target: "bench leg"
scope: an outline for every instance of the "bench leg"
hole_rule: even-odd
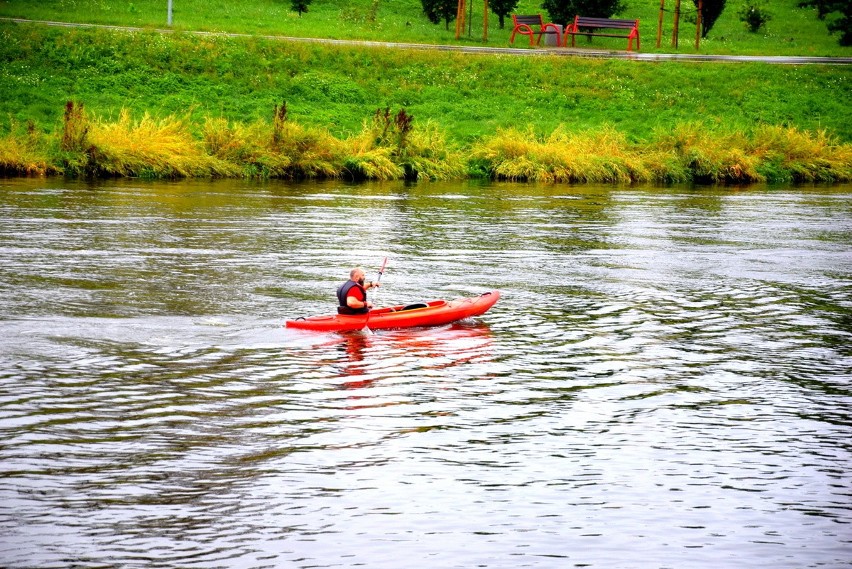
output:
[[[640,40],[639,36],[638,31],[634,30],[629,34],[628,39],[628,51],[632,51],[633,38],[637,39],[636,40],[637,51],[640,51]]]
[[[531,32],[521,31],[514,32],[514,30],[510,38],[510,44],[514,44],[515,37],[516,33],[522,35],[529,36],[529,40],[531,48],[534,44],[534,33]]]
[[[517,34],[529,36],[530,40],[530,46],[533,47],[534,36],[534,32],[530,29],[523,29],[523,27],[516,27],[513,31],[510,37],[510,44],[514,44],[515,36]]]

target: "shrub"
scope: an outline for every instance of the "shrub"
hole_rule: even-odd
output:
[[[303,12],[307,12],[308,8],[312,1],[313,0],[291,0],[291,6],[292,10],[297,12],[300,17]]]
[[[446,29],[449,30],[449,23],[456,19],[458,5],[456,0],[421,0],[423,11],[432,24],[439,24],[443,19]]]
[[[750,32],[755,33],[769,21],[772,17],[770,13],[762,6],[758,4],[747,3],[742,6],[738,12],[739,20],[745,23]]]

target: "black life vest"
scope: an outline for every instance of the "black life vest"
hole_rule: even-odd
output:
[[[362,285],[354,281],[350,280],[340,286],[337,290],[337,296],[339,301],[338,314],[346,314],[350,315],[361,314],[365,314],[369,312],[369,308],[365,305],[363,308],[357,309],[353,309],[347,305],[347,296],[349,291],[354,287],[358,287],[363,294],[364,301],[366,305],[366,290]]]

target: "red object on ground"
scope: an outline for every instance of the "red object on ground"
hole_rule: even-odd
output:
[[[344,331],[359,330],[365,328],[376,329],[418,327],[442,325],[466,318],[483,314],[499,300],[501,294],[497,289],[476,297],[455,299],[450,301],[440,300],[375,309],[366,314],[350,315],[334,314],[287,320],[285,326],[290,328],[319,331]]]
[[[514,44],[515,34],[527,35],[530,39],[530,46],[534,45],[533,40],[536,39],[536,44],[540,44],[541,36],[545,34],[556,34],[556,46],[561,45],[561,29],[552,23],[545,23],[541,14],[527,15],[522,15],[512,14],[513,22],[514,26],[510,38],[510,43]]]
[[[568,27],[564,30],[564,44],[567,48],[568,37],[571,36],[571,46],[575,47],[575,39],[576,35],[611,37],[623,37],[628,39],[628,51],[632,51],[633,40],[636,39],[636,50],[640,51],[639,23],[639,19],[615,19],[588,17],[584,17],[576,15],[573,23],[569,23]],[[628,30],[628,35],[588,31],[593,29],[615,29]],[[585,30],[581,32],[581,28]]]

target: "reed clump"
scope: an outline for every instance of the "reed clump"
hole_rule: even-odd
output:
[[[157,120],[147,114],[135,122],[127,111],[122,111],[118,120],[114,122],[97,121],[93,123],[89,137],[91,145],[88,151],[89,161],[85,170],[93,175],[165,178],[222,176],[230,173],[227,168],[217,168],[217,162],[210,157],[199,142],[192,135],[187,121],[173,116]]]
[[[237,122],[231,123],[221,118],[207,118],[202,130],[204,146],[210,155],[243,177],[295,179],[306,178],[338,178],[343,157],[341,142],[324,130],[304,127],[287,119],[287,108],[285,103],[273,106],[272,123],[257,121],[248,125]]]
[[[652,170],[646,167],[637,151],[631,148],[624,135],[609,127],[596,131],[571,133],[561,126],[547,136],[536,135],[532,130],[507,129],[473,145],[472,157],[494,178],[515,181],[531,181],[551,183],[630,183],[655,181]]]
[[[699,123],[682,123],[667,131],[657,131],[650,142],[630,144],[624,135],[609,127],[594,131],[571,133],[560,127],[548,136],[540,136],[529,130],[507,129],[474,145],[472,155],[479,168],[495,179],[554,183],[635,183],[648,182],[662,184],[690,182],[708,184],[742,184],[760,182],[825,182],[848,181],[852,178],[852,145],[840,143],[824,132],[810,133],[789,127],[761,126],[750,133],[717,131]]]
[[[447,140],[435,123],[429,121],[422,127],[415,127],[413,116],[403,109],[394,114],[389,108],[376,110],[371,121],[365,122],[361,132],[348,140],[349,154],[345,163],[346,172],[355,179],[367,179],[388,180],[397,179],[420,180],[445,180],[464,177],[465,165],[460,154]]]
[[[847,181],[852,179],[852,145],[840,143],[836,138],[823,131],[812,133],[804,132],[798,129],[766,125],[758,128],[751,141],[750,152],[760,159],[759,171],[765,178],[772,181],[821,182]]]
[[[676,125],[673,129],[664,131],[658,130],[655,134],[655,139],[651,147],[666,156],[669,164],[676,165],[679,175],[692,182],[701,183],[740,184],[752,182],[763,182],[767,179],[758,169],[760,159],[750,151],[750,138],[746,134],[737,132],[729,133],[715,131],[700,123],[684,123]]]
[[[658,132],[654,147],[679,164],[690,181],[706,183],[738,184],[760,182],[824,182],[847,181],[852,179],[852,145],[841,143],[823,131],[812,133],[789,127],[770,125],[759,125],[751,133],[731,132],[718,132],[699,123],[685,123],[677,126],[670,132]]]
[[[33,121],[28,121],[25,130],[14,121],[10,121],[9,133],[0,137],[0,175],[15,176],[41,176],[61,173],[62,169],[52,163],[43,136],[37,129]]]

